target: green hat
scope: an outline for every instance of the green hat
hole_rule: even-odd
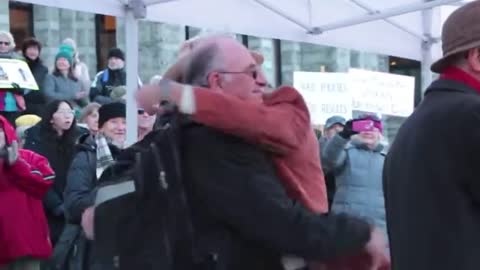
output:
[[[55,62],[56,61],[60,58],[65,58],[69,63],[71,66],[73,63],[73,58],[72,54],[71,54],[67,51],[63,50],[62,52],[62,50],[58,52],[55,58]]]
[[[72,59],[75,53],[75,49],[70,45],[66,44],[62,44],[59,48],[60,53],[62,51],[69,53],[72,57]]]

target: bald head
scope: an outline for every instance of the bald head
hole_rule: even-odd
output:
[[[223,36],[211,36],[203,38],[196,39],[191,47],[191,53],[187,56],[190,60],[183,75],[184,83],[194,85],[202,86],[234,95],[243,99],[249,99],[261,102],[264,89],[266,82],[264,75],[258,67],[257,61],[249,50],[242,44],[235,39]]]
[[[249,65],[255,66],[255,61],[247,48],[236,40],[229,37],[216,35],[218,36],[211,36],[198,38],[190,41],[190,43],[183,46],[183,56],[191,58],[184,73],[184,83],[197,85],[208,86],[208,82],[206,81],[208,73],[214,70],[223,70],[229,67],[235,66],[242,63]]]

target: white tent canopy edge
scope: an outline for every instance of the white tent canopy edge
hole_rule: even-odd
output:
[[[327,1],[291,0],[164,0],[88,0],[76,1],[54,0],[18,0],[22,2],[125,18],[127,74],[127,89],[136,89],[138,75],[138,19],[176,24],[185,24],[202,28],[269,38],[275,38],[340,47],[413,59],[422,61],[422,78],[424,87],[431,82],[432,74],[429,69],[433,59],[439,57],[439,30],[446,14],[468,1],[454,0],[370,0],[368,5],[358,0]],[[137,109],[133,91],[127,91],[127,142],[130,144],[136,141],[137,133]],[[453,4],[446,11],[438,7]],[[296,18],[287,14],[298,14]],[[305,17],[309,22],[304,22]]]

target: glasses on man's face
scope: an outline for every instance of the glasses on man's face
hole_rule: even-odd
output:
[[[0,41],[0,45],[2,45],[9,46],[10,44],[10,42],[4,41]]]
[[[258,78],[258,74],[259,74],[258,70],[254,69],[256,70],[239,71],[219,71],[220,74],[242,74],[247,75],[251,77],[255,80]]]

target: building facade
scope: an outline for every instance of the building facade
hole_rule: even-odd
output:
[[[14,36],[18,45],[28,36],[34,36],[43,43],[42,58],[48,66],[52,68],[55,55],[62,40],[69,37],[76,40],[80,57],[88,66],[92,77],[106,66],[106,58],[109,48],[114,47],[125,48],[124,26],[122,20],[112,17],[28,4],[12,1],[0,1],[0,30],[10,30]],[[418,62],[392,58],[391,57],[339,48],[287,41],[267,39],[249,36],[237,35],[238,39],[251,49],[256,50],[264,54],[265,58],[264,70],[271,85],[276,86],[283,84],[293,84],[293,71],[305,71],[346,72],[350,67],[385,72],[392,72],[414,76],[417,80],[417,103],[420,98],[420,85],[419,66]],[[142,21],[139,26],[139,73],[142,80],[147,83],[153,75],[161,75],[176,58],[177,51],[183,41],[191,37],[209,31],[181,25],[172,25]],[[403,119],[386,117],[387,128],[386,133],[391,140]]]

